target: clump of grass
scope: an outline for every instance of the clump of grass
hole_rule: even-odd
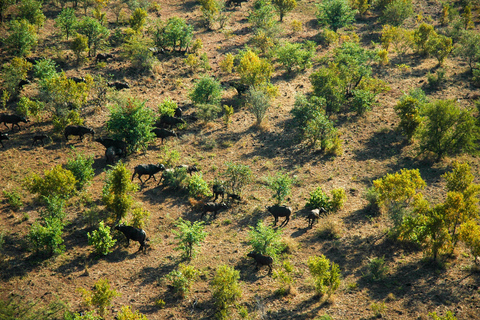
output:
[[[330,218],[325,220],[321,223],[319,223],[319,227],[317,229],[317,236],[322,239],[328,240],[332,240],[339,239],[342,237],[343,233],[343,227],[341,223],[334,220],[334,219]]]

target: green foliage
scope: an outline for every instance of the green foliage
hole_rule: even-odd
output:
[[[464,242],[466,246],[470,251],[473,257],[476,264],[478,264],[477,260],[480,255],[480,225],[473,220],[469,220],[462,224],[460,229],[459,234],[460,239]]]
[[[28,191],[32,193],[47,197],[50,196],[56,196],[67,199],[74,195],[76,191],[76,181],[75,177],[71,171],[63,168],[61,165],[57,165],[50,170],[44,170],[44,178],[34,173],[25,178],[24,184]]]
[[[222,109],[221,109],[220,105],[216,104],[197,104],[196,106],[198,110],[198,118],[204,121],[205,122],[207,122],[215,120],[218,116]]]
[[[445,315],[446,316],[438,316],[436,312],[431,312],[427,315],[430,317],[434,320],[457,320],[457,319],[452,311],[447,311]]]
[[[142,35],[137,34],[128,38],[124,43],[122,47],[122,56],[126,59],[130,61],[133,68],[143,70],[151,70],[153,66],[155,60],[152,51],[149,49],[152,45],[152,41],[148,38],[143,37]]]
[[[96,56],[96,51],[106,40],[109,35],[109,31],[107,27],[103,26],[98,20],[91,17],[86,16],[81,20],[80,20],[76,26],[76,31],[81,34],[87,37],[88,39],[89,56]]]
[[[18,94],[18,86],[21,80],[26,79],[29,71],[32,67],[32,64],[26,61],[25,59],[17,57],[13,57],[10,63],[3,64],[2,69],[3,87],[7,90],[4,90],[4,96],[6,91],[12,98]]]
[[[370,8],[371,6],[371,1],[367,0],[354,0],[351,2],[352,8],[356,9],[361,16],[365,15]]]
[[[416,46],[418,52],[423,53],[421,54],[427,55],[428,53],[427,42],[431,36],[435,36],[436,34],[432,25],[425,23],[421,23],[418,27],[414,32],[414,42]]]
[[[64,320],[102,320],[102,318],[100,316],[96,315],[94,310],[90,311],[88,311],[80,313],[77,313],[67,312],[64,317]]]
[[[54,301],[47,305],[43,304],[41,300],[33,301],[29,300],[25,297],[12,292],[4,298],[0,299],[0,319],[5,320],[41,320],[62,319],[67,307],[65,303],[61,301]],[[67,320],[78,320],[76,319],[66,319]],[[95,320],[99,319],[91,319]]]
[[[198,104],[212,104],[217,105],[220,101],[222,93],[222,90],[220,82],[214,78],[209,76],[204,76],[195,83],[195,87],[191,92],[189,96],[193,103]]]
[[[88,239],[88,244],[93,245],[96,253],[100,255],[106,255],[114,250],[110,249],[116,244],[116,240],[112,238],[110,231],[110,226],[105,226],[103,220],[99,224],[98,230],[94,230],[90,235],[90,232],[87,233]]]
[[[180,154],[177,150],[170,147],[166,145],[162,145],[160,148],[161,154],[159,157],[159,162],[163,164],[168,168],[175,167],[180,159]]]
[[[20,20],[26,19],[29,23],[38,27],[42,27],[46,19],[43,13],[42,8],[42,1],[30,0],[22,0],[18,6],[18,14],[17,19]]]
[[[150,212],[140,207],[139,207],[132,209],[131,217],[130,221],[128,225],[130,225],[134,227],[142,229],[145,228],[150,216]]]
[[[185,257],[191,259],[195,254],[195,246],[199,246],[201,242],[203,242],[208,233],[204,231],[204,221],[196,221],[192,224],[190,221],[179,218],[176,227],[180,230],[171,230],[175,235],[175,239],[180,240],[176,250],[183,250]]]
[[[323,207],[325,210],[329,211],[332,209],[331,204],[331,200],[329,196],[324,192],[323,193],[322,187],[319,186],[314,190],[310,193],[310,196],[305,206],[308,208],[312,209],[319,208]]]
[[[228,129],[229,125],[229,124],[231,121],[231,116],[233,115],[234,111],[233,106],[224,105],[223,108],[224,112],[224,116],[223,117],[226,128]]]
[[[84,119],[80,118],[80,114],[76,111],[75,110],[71,110],[65,115],[54,115],[52,118],[53,127],[55,132],[64,132],[65,127],[69,125],[83,125]]]
[[[386,5],[384,10],[382,11],[382,15],[380,20],[383,24],[387,23],[397,27],[403,24],[406,19],[413,16],[414,12],[412,2],[411,0],[394,0]]]
[[[202,199],[209,198],[213,195],[208,184],[203,178],[203,177],[202,173],[196,173],[192,175],[188,181],[188,187],[189,196],[194,198],[197,199]]]
[[[74,158],[70,158],[65,166],[66,169],[72,172],[76,180],[76,189],[79,191],[85,190],[83,189],[90,184],[95,174],[93,167],[94,159],[94,155],[86,156],[78,152]]]
[[[35,222],[32,226],[28,235],[28,241],[30,246],[37,252],[45,252],[50,256],[54,254],[60,254],[65,251],[65,246],[61,244],[63,244],[62,234],[63,232],[63,224],[61,220],[56,218],[47,218],[40,222]]]
[[[373,281],[383,280],[388,272],[389,268],[385,265],[385,261],[384,256],[383,257],[373,258],[369,259],[368,270],[369,268],[369,275],[368,275]]]
[[[280,287],[276,292],[280,295],[287,295],[291,292],[291,288],[293,281],[292,273],[294,269],[289,260],[284,260],[282,264],[282,269],[273,271],[273,278],[278,280]]]
[[[122,140],[127,143],[127,153],[132,153],[136,152],[140,149],[146,149],[149,142],[153,140],[156,136],[150,131],[153,129],[154,117],[153,111],[146,106],[146,101],[142,102],[133,98],[131,98],[126,101],[118,103],[114,108],[110,109],[110,115],[106,125],[108,131],[112,133],[114,139]]]
[[[37,101],[33,101],[26,97],[21,97],[17,105],[16,112],[20,115],[27,117],[27,118],[31,116],[38,116],[40,112],[44,109],[45,105],[43,102]]]
[[[214,303],[218,309],[217,318],[220,319],[228,319],[228,310],[230,306],[240,299],[242,295],[242,291],[240,285],[238,281],[240,277],[240,273],[233,268],[225,265],[222,265],[217,268],[215,276],[211,283],[212,292]]]
[[[198,277],[199,271],[194,268],[193,266],[189,266],[182,263],[180,263],[177,269],[172,271],[166,275],[166,279],[168,279],[173,287],[175,292],[179,297],[183,299],[188,293],[193,283]]]
[[[243,187],[250,183],[253,178],[253,173],[248,165],[236,164],[232,162],[226,162],[227,169],[223,174],[226,178],[226,182],[225,184],[229,193],[240,194]]]
[[[254,29],[258,29],[269,30],[275,26],[276,22],[274,19],[275,14],[274,12],[275,8],[270,1],[266,0],[256,0],[253,4],[252,10],[249,14],[248,19],[249,23],[251,23]]]
[[[57,75],[56,68],[56,63],[52,59],[44,58],[37,62],[36,63],[33,67],[34,73],[35,78],[36,78],[40,81],[52,78]]]
[[[58,220],[63,223],[66,216],[66,212],[64,210],[65,204],[65,200],[57,196],[42,196],[42,202],[44,202],[46,207],[45,210],[40,210],[40,215],[43,219],[48,220],[48,219],[52,220],[54,219]]]
[[[480,61],[480,34],[472,30],[468,30],[463,32],[459,40],[459,45],[455,51],[455,54],[466,60],[470,68],[471,73],[473,70]]]
[[[332,196],[329,205],[330,203],[330,209],[334,212],[336,212],[340,210],[343,206],[346,201],[346,193],[344,188],[337,188],[339,189],[334,189],[330,191],[330,192]]]
[[[330,296],[337,290],[340,285],[340,270],[338,265],[332,262],[323,255],[319,256],[315,256],[309,257],[307,264],[312,275],[314,279],[315,285],[315,289],[318,295],[322,296],[325,295]]]
[[[75,38],[74,38],[70,44],[70,49],[74,52],[77,59],[77,64],[79,64],[83,58],[83,53],[88,50],[89,50],[88,43],[88,37],[84,35],[80,34],[76,34]]]
[[[67,41],[68,40],[70,35],[74,32],[75,29],[78,22],[78,19],[76,18],[75,11],[73,8],[64,8],[60,13],[55,20],[55,26],[60,29],[61,33],[66,36]]]
[[[406,135],[408,140],[411,141],[413,138],[422,121],[420,114],[422,106],[424,102],[410,95],[404,95],[394,108],[397,114],[400,118],[400,122],[398,126],[401,131]]]
[[[315,43],[311,41],[306,41],[304,44],[294,43],[293,44],[288,41],[278,46],[276,53],[278,61],[281,63],[288,72],[292,72],[294,68],[302,71],[308,68],[312,65],[311,61],[315,53]]]
[[[453,43],[452,38],[442,35],[433,35],[435,36],[430,36],[425,45],[428,53],[434,56],[438,61],[438,63],[441,67],[453,48]]]
[[[188,186],[189,181],[189,177],[186,169],[184,168],[180,168],[178,169],[172,170],[168,170],[163,172],[162,178],[164,185],[169,186],[171,189],[176,190],[186,189]]]
[[[34,26],[24,19],[20,20],[13,20],[9,22],[8,26],[9,32],[9,36],[5,40],[6,45],[11,53],[17,56],[26,56],[31,52],[32,48],[36,46],[38,41],[38,37]]]
[[[121,309],[121,311],[117,314],[116,319],[119,320],[148,320],[148,318],[137,310],[134,312],[133,313],[130,307],[131,306],[122,306]]]
[[[268,109],[271,105],[270,98],[266,92],[262,88],[258,88],[251,86],[247,92],[246,95],[245,101],[247,105],[249,110],[255,115],[256,119],[256,126],[260,126],[265,116]]]
[[[94,284],[94,288],[93,292],[80,287],[79,290],[82,294],[84,302],[87,306],[93,306],[97,308],[97,311],[101,317],[103,319],[108,313],[107,307],[111,305],[114,298],[121,295],[114,289],[110,289],[110,285],[108,279],[100,279]]]
[[[281,242],[282,230],[278,229],[277,230],[272,227],[268,225],[264,225],[260,220],[255,228],[250,226],[248,244],[252,246],[253,251],[265,255],[269,256],[276,260],[278,254],[283,251],[285,245]]]
[[[472,153],[476,151],[476,142],[479,136],[479,129],[477,126],[471,110],[465,109],[460,109],[453,100],[440,100],[426,105],[421,112],[425,119],[420,132],[420,149],[422,152],[429,151],[437,155],[437,160],[441,160],[444,156],[465,153]]]
[[[23,205],[22,197],[20,192],[16,189],[9,190],[3,189],[2,193],[8,203],[13,210],[16,211],[22,207]]]
[[[220,62],[220,68],[222,71],[223,72],[228,74],[232,73],[234,66],[234,56],[232,53],[228,53],[224,56],[226,57]]]
[[[178,50],[187,49],[191,43],[193,36],[193,26],[187,25],[184,19],[177,17],[173,17],[168,19],[166,23],[159,21],[156,25],[153,31],[153,38],[155,46],[166,49],[166,48],[170,48],[173,50]]]
[[[224,8],[224,2],[223,2],[216,0],[199,0],[203,17],[209,29],[212,29],[213,27],[214,22],[221,19],[220,15],[224,15],[227,13],[223,12],[222,12]]]
[[[280,17],[280,21],[283,21],[283,16],[284,18],[285,14],[291,11],[296,8],[297,4],[296,0],[272,0],[272,3],[278,12]]]
[[[241,78],[242,83],[248,86],[257,86],[261,84],[269,83],[274,70],[271,64],[265,59],[259,58],[257,54],[252,51],[253,50],[248,49],[244,54],[239,57],[239,64],[237,70]]]
[[[322,25],[326,25],[335,31],[350,24],[354,22],[357,11],[351,7],[350,3],[346,0],[326,0],[321,3],[316,5],[317,7],[317,18],[318,22]]]
[[[128,211],[133,204],[133,198],[132,194],[138,190],[138,186],[130,181],[131,173],[122,162],[118,162],[112,169],[106,172],[106,178],[102,193],[102,200],[108,209],[114,213],[117,222],[126,217]]]
[[[376,98],[376,94],[368,90],[356,89],[352,91],[353,96],[351,100],[351,108],[360,115],[364,115],[367,111],[370,111],[372,107],[375,103]]]
[[[138,33],[142,31],[144,24],[145,26],[147,15],[148,15],[147,11],[141,8],[136,8],[129,19],[128,23],[133,30]]]
[[[176,102],[169,98],[165,98],[162,102],[158,107],[158,111],[161,117],[163,115],[174,116],[175,111],[178,107],[178,105]]]
[[[280,205],[283,200],[291,193],[291,185],[295,182],[295,178],[291,178],[288,174],[284,174],[277,172],[276,176],[270,176],[266,178],[267,185],[273,192],[272,198],[276,200],[276,204]]]

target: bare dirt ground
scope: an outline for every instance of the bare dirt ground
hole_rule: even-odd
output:
[[[184,300],[176,299],[161,279],[182,262],[172,230],[177,219],[198,220],[201,213],[192,209],[187,196],[164,190],[149,180],[134,197],[151,215],[146,231],[150,239],[150,249],[146,255],[136,253],[136,244],[125,249],[120,236],[114,252],[100,259],[93,254],[87,240],[87,232],[91,231],[82,218],[84,211],[96,206],[102,211],[101,195],[106,166],[103,147],[87,138],[81,142],[67,142],[57,135],[44,147],[30,147],[33,132],[52,132],[52,124],[47,121],[33,121],[11,136],[0,153],[0,183],[3,189],[20,188],[25,206],[19,211],[13,211],[6,201],[0,204],[1,231],[5,233],[4,260],[1,265],[0,297],[5,298],[10,293],[20,294],[29,300],[47,303],[58,298],[69,303],[71,310],[84,310],[78,288],[91,289],[96,281],[106,277],[121,296],[114,299],[109,319],[125,304],[145,314],[150,319],[212,319],[215,310],[209,284],[218,265],[226,264],[240,271],[242,294],[239,305],[246,307],[252,319],[311,319],[326,314],[336,319],[374,319],[373,304],[385,303],[384,319],[427,319],[429,311],[444,314],[448,310],[454,311],[458,319],[480,319],[480,274],[471,271],[472,257],[461,247],[442,269],[423,258],[422,252],[394,242],[383,236],[390,225],[384,216],[371,217],[363,194],[375,179],[404,168],[418,168],[428,186],[425,193],[433,202],[446,196],[442,176],[454,159],[448,158],[435,164],[419,157],[415,145],[407,145],[396,127],[399,120],[393,108],[403,93],[415,88],[425,88],[430,99],[458,99],[462,107],[473,107],[473,98],[480,91],[469,84],[466,63],[453,56],[446,60],[447,84],[435,91],[426,89],[426,73],[435,69],[436,59],[421,58],[412,53],[401,59],[392,54],[390,66],[374,66],[374,75],[387,82],[392,90],[379,96],[377,105],[362,118],[350,113],[338,115],[336,126],[340,129],[344,153],[334,158],[298,145],[290,114],[297,93],[311,93],[308,77],[320,64],[305,72],[290,77],[277,64],[272,83],[279,88],[280,96],[275,99],[262,129],[254,127],[255,119],[244,107],[233,88],[225,90],[222,103],[233,105],[235,110],[230,127],[226,130],[221,118],[209,124],[192,123],[182,132],[180,138],[167,140],[166,145],[180,152],[182,164],[198,163],[206,181],[213,181],[225,168],[228,161],[250,165],[256,181],[248,187],[241,203],[207,221],[206,230],[209,234],[190,263],[203,273]],[[85,194],[70,201],[67,210],[69,223],[64,232],[66,252],[58,257],[40,260],[25,248],[24,239],[40,210],[32,195],[22,189],[23,178],[32,172],[40,173],[58,164],[64,164],[71,155],[71,145],[79,152],[94,156],[95,178]],[[298,177],[287,203],[297,212],[282,232],[292,251],[284,256],[294,265],[294,293],[283,297],[275,294],[278,284],[264,269],[256,272],[252,261],[246,257],[248,232],[260,219],[272,224],[273,219],[263,208],[272,202],[270,191],[264,186],[263,178],[282,170]],[[144,101],[154,110],[164,98],[172,98],[190,114],[195,111],[187,96],[200,73],[192,74],[184,63],[184,56],[177,54],[158,55],[159,67],[149,74],[137,74],[120,56],[120,47],[111,47],[115,60],[99,70],[91,60],[78,68],[73,62],[73,53],[66,51],[62,67],[69,76],[82,76],[88,73],[113,74],[116,80],[127,80],[132,86],[128,93]],[[203,27],[201,14],[195,1],[161,1],[160,20],[179,15],[195,27],[195,38],[201,39],[212,67],[210,73],[224,82],[239,76],[221,74],[219,63],[227,52],[235,53],[246,45],[252,33],[247,18],[251,3],[230,10],[231,20],[227,27],[234,36],[229,37],[218,30],[209,31]],[[320,185],[327,192],[335,188],[345,188],[348,200],[340,212],[320,220],[314,229],[308,229],[302,210],[310,192]],[[327,302],[315,296],[307,265],[308,257],[322,254],[340,266],[343,280],[340,288]],[[320,27],[316,24],[314,1],[299,1],[299,6],[284,18],[282,38],[294,42],[318,38]],[[52,20],[61,10],[49,3],[43,7],[48,20],[41,34],[41,42],[33,56],[55,55],[58,50],[67,48],[67,42],[58,38]],[[371,48],[371,41],[380,42],[381,27],[374,12],[354,23],[362,44]],[[86,123],[95,129],[98,136],[104,136],[109,110],[105,107],[85,112]],[[140,163],[157,163],[161,154],[158,140],[145,152],[128,157],[125,162],[129,169]],[[384,257],[389,270],[385,279],[378,281],[368,280],[369,258]],[[335,240],[319,239],[315,229],[331,220],[340,227],[342,238]],[[415,10],[438,21],[441,5],[434,1],[415,1]],[[469,162],[478,184],[480,160],[473,156],[462,156],[455,159]],[[304,28],[302,32],[291,32],[290,22],[300,20]],[[330,49],[319,44],[316,57],[324,56]],[[394,66],[401,63],[411,66],[404,72]],[[161,298],[167,303],[163,309],[154,304]],[[36,92],[33,85],[24,89],[26,95]],[[114,26],[115,17],[109,12],[110,28]],[[2,63],[11,58],[2,51]],[[241,316],[234,310],[231,317],[238,320]],[[83,17],[83,9],[78,8],[77,14]],[[149,19],[157,19],[156,14],[150,13]]]

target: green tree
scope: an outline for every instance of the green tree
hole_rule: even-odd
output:
[[[189,195],[194,198],[199,199],[204,199],[209,198],[213,195],[208,184],[203,178],[203,177],[202,173],[192,175],[188,181],[188,187]]]
[[[170,272],[166,277],[171,282],[175,292],[179,297],[183,299],[187,295],[190,290],[193,283],[198,277],[199,271],[192,266],[188,266],[182,263],[180,263],[177,269]]]
[[[234,304],[242,296],[242,292],[240,285],[238,281],[240,277],[240,273],[233,268],[225,265],[222,265],[217,268],[215,276],[211,283],[212,293],[214,300],[215,305],[218,309],[217,317],[220,319],[228,319],[228,310],[232,304]]]
[[[121,295],[114,289],[110,289],[110,285],[108,279],[100,279],[94,284],[94,288],[93,292],[82,288],[79,290],[82,294],[84,301],[86,305],[96,307],[99,314],[103,319],[108,313],[107,307],[111,305],[114,298]]]
[[[271,100],[267,93],[266,94],[262,87],[258,89],[253,86],[251,86],[247,92],[245,102],[248,107],[249,111],[255,115],[256,119],[256,126],[260,126],[262,122],[265,117],[267,111],[271,105]]]
[[[76,27],[76,31],[81,34],[87,37],[88,39],[89,56],[96,56],[96,51],[104,42],[107,38],[109,34],[109,30],[104,26],[97,20],[93,18],[89,17],[85,17],[79,21]]]
[[[297,5],[296,0],[272,0],[272,3],[275,7],[278,12],[280,17],[280,21],[283,21],[283,17],[289,12],[296,8]]]
[[[335,31],[352,23],[355,19],[355,15],[358,11],[354,9],[353,10],[350,4],[347,0],[325,0],[321,3],[316,5],[317,7],[317,18],[318,22],[322,25],[326,25]]]
[[[146,19],[148,15],[147,11],[141,8],[136,8],[132,14],[128,21],[130,26],[134,31],[138,33],[141,32],[146,22]]]
[[[411,17],[414,13],[412,2],[411,0],[394,0],[387,5],[383,10],[380,20],[383,23],[387,23],[397,27],[401,25],[407,18]]]
[[[160,115],[161,116],[166,115],[170,116],[174,116],[175,112],[175,111],[178,107],[178,103],[169,98],[165,98],[159,105],[158,107],[158,111]]]
[[[44,58],[39,61],[38,60],[34,66],[33,65],[34,74],[35,78],[36,78],[40,81],[42,81],[46,79],[50,79],[57,75],[56,68],[56,64],[54,60],[48,58]]]
[[[270,30],[274,29],[276,22],[274,19],[275,13],[274,14],[275,8],[270,1],[266,0],[257,0],[253,2],[252,10],[249,14],[248,19],[249,23],[251,23],[254,29],[259,30],[257,29]]]
[[[434,28],[432,25],[425,23],[421,23],[418,27],[414,32],[414,42],[416,46],[418,52],[422,53],[423,54],[427,56],[428,52],[427,42],[431,36],[436,36],[436,31],[435,33]]]
[[[116,244],[116,240],[112,238],[110,231],[110,226],[105,226],[103,221],[100,221],[98,230],[95,230],[87,233],[89,245],[93,245],[97,254],[102,255],[106,255],[111,252],[112,252],[111,248]]]
[[[38,41],[38,37],[34,26],[25,19],[19,20],[12,20],[8,25],[9,32],[9,36],[5,40],[10,52],[18,56],[26,56],[31,52],[32,48],[36,46]]]
[[[146,101],[142,102],[133,98],[131,98],[126,101],[118,103],[115,107],[110,110],[110,115],[106,125],[108,131],[112,133],[114,139],[122,140],[127,143],[127,153],[133,153],[141,149],[146,149],[149,141],[153,140],[155,136],[151,131],[153,129],[154,115],[152,111],[145,106]]]
[[[65,251],[65,246],[61,244],[63,244],[62,234],[63,232],[63,224],[61,220],[57,218],[52,218],[48,217],[39,222],[35,222],[32,226],[30,231],[28,235],[28,239],[29,243],[36,252],[45,252],[50,256],[54,254],[59,254]]]
[[[258,55],[249,49],[240,57],[240,60],[237,71],[240,75],[242,83],[248,86],[257,86],[261,84],[269,83],[273,72],[273,68],[267,60],[259,58]]]
[[[204,76],[195,83],[194,89],[190,92],[189,96],[193,103],[198,104],[211,104],[218,105],[221,99],[222,94],[222,90],[220,82],[214,78],[209,76]]]
[[[276,53],[278,60],[285,68],[288,72],[292,72],[294,68],[300,70],[304,70],[312,65],[311,61],[315,53],[315,43],[311,41],[307,41],[303,44],[286,42],[277,48]]]
[[[461,57],[466,60],[470,68],[471,73],[475,67],[477,69],[477,65],[480,61],[480,34],[472,30],[468,30],[463,32],[460,38],[459,43],[460,46],[454,52]]]
[[[442,66],[445,60],[451,52],[453,48],[453,43],[452,38],[447,37],[443,35],[430,36],[426,43],[426,48],[428,53],[438,59],[438,65]]]
[[[187,49],[191,43],[193,38],[193,26],[187,24],[184,19],[177,17],[173,17],[168,19],[166,23],[160,21],[156,23],[156,25],[153,31],[153,36],[154,42],[156,46],[164,49],[169,48],[173,50],[178,50]]]
[[[278,254],[283,250],[284,250],[285,246],[281,241],[282,231],[281,229],[275,229],[269,225],[265,225],[260,220],[255,228],[250,226],[250,228],[248,240],[248,244],[252,246],[253,251],[261,254],[269,256],[276,260]]]
[[[406,135],[408,140],[412,141],[413,138],[422,121],[420,113],[422,105],[422,102],[415,98],[408,95],[403,97],[397,104],[394,108],[397,114],[400,118],[400,122],[398,126],[401,131]]]
[[[89,50],[88,43],[88,37],[84,35],[80,34],[77,34],[70,44],[70,48],[74,53],[76,57],[77,63],[78,64],[79,64],[83,57],[83,53],[88,50]]]
[[[276,176],[270,176],[266,178],[267,185],[273,192],[272,198],[276,200],[276,205],[280,205],[283,200],[291,193],[291,185],[295,182],[295,178],[291,178],[288,174],[284,174],[277,172]]]
[[[38,175],[33,173],[25,178],[24,184],[28,191],[32,193],[47,197],[52,195],[67,199],[74,195],[76,191],[75,187],[77,182],[74,175],[70,170],[64,169],[61,165],[57,165],[50,170],[45,170],[43,178]]]
[[[192,224],[190,221],[179,218],[176,227],[180,230],[171,230],[175,235],[175,239],[179,240],[179,243],[176,249],[179,250],[183,250],[185,258],[191,259],[195,254],[195,250],[194,246],[198,246],[202,242],[208,234],[204,229],[204,221],[196,221]]]
[[[94,155],[86,156],[78,152],[75,157],[68,160],[65,166],[66,169],[72,172],[76,180],[76,190],[80,191],[90,184],[95,174],[93,167],[94,159]]]
[[[64,8],[55,20],[55,26],[60,29],[61,33],[65,35],[68,41],[69,37],[74,31],[78,22],[78,20],[75,14],[75,10],[72,8]]]
[[[28,21],[29,23],[38,27],[42,27],[46,19],[43,13],[42,9],[43,5],[42,6],[42,1],[30,0],[22,0],[18,6],[18,15],[17,19],[21,20],[24,19]]]
[[[125,59],[130,60],[133,68],[143,70],[151,70],[153,66],[155,59],[151,50],[150,49],[152,46],[152,41],[148,38],[144,37],[139,34],[135,34],[130,37],[126,40],[122,46],[122,55]]]
[[[470,250],[472,255],[474,259],[475,264],[479,264],[477,260],[480,255],[480,226],[475,220],[470,220],[463,224],[462,225],[459,234],[460,238]]]
[[[227,168],[223,174],[226,178],[225,186],[227,186],[227,190],[231,193],[237,194],[241,194],[242,189],[248,184],[251,183],[253,177],[253,173],[248,165],[236,164],[232,162],[227,162],[226,164]]]
[[[2,69],[3,86],[10,95],[12,97],[16,97],[19,92],[19,85],[20,81],[26,79],[28,74],[32,67],[32,64],[28,62],[23,58],[17,57],[13,57],[11,61],[8,63],[3,64]]]
[[[438,100],[438,101],[428,104],[423,108],[422,114],[425,120],[420,131],[420,150],[423,152],[430,151],[437,155],[437,161],[448,155],[452,155],[464,153],[471,153],[476,151],[476,141],[479,136],[479,129],[477,126],[471,110],[465,109],[460,109],[453,100]]]
[[[325,295],[330,296],[337,290],[340,285],[340,270],[338,265],[332,262],[327,258],[323,255],[319,256],[315,256],[309,257],[308,262],[307,262],[310,272],[314,278],[315,284],[315,289],[318,295],[322,296]]]

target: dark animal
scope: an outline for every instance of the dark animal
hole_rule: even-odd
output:
[[[227,195],[227,200],[229,197],[232,201],[232,202],[236,201],[240,202],[241,200],[241,196],[237,194],[229,193]]]
[[[114,165],[117,160],[117,159],[123,155],[123,153],[122,149],[120,149],[114,146],[111,146],[107,148],[105,152],[105,156],[107,164]]]
[[[156,165],[152,164],[139,164],[141,165],[137,165],[134,169],[134,172],[131,178],[132,182],[136,174],[138,174],[138,177],[142,184],[149,180],[152,176],[156,182],[155,174],[161,171],[162,171],[166,170],[163,164]],[[143,175],[149,175],[149,176],[146,181],[142,181],[141,176]]]
[[[177,134],[173,131],[162,128],[155,128],[150,132],[153,132],[156,136],[157,138],[161,138],[161,141],[163,145],[163,143],[165,138],[170,137],[177,137]]]
[[[68,137],[71,135],[79,136],[79,140],[83,140],[83,136],[86,134],[91,134],[93,139],[95,133],[93,129],[85,126],[75,125],[70,125],[65,128],[64,134],[67,141],[68,141]]]
[[[243,84],[239,82],[230,82],[229,85],[233,87],[237,90],[238,96],[240,96],[246,92],[249,88],[248,86]]]
[[[175,110],[174,115],[174,117],[181,118],[183,113],[183,110],[179,107],[178,106]]]
[[[18,85],[18,88],[23,88],[23,86],[24,86],[31,83],[28,79],[24,79],[20,80],[20,81]]]
[[[212,190],[215,197],[213,201],[215,202],[218,198],[218,196],[222,196],[222,200],[223,202],[224,198],[226,192],[223,184],[217,182],[212,186]]]
[[[160,118],[160,120],[155,123],[156,128],[157,127],[160,127],[165,125],[170,126],[174,126],[178,124],[184,124],[186,123],[184,119],[172,116],[164,115]]]
[[[307,216],[308,223],[308,227],[312,229],[314,222],[320,218],[320,213],[326,214],[328,212],[322,207],[320,208],[319,208],[311,210]]]
[[[115,226],[115,229],[123,233],[124,235],[127,239],[127,243],[126,247],[128,247],[130,243],[130,240],[137,241],[141,244],[138,251],[142,251],[146,254],[146,240],[147,240],[145,231],[142,229],[137,228],[130,226],[126,226],[122,224],[120,225]]]
[[[98,53],[96,57],[97,61],[102,61],[102,60],[106,62],[109,59],[113,59],[113,55],[112,54],[104,53]]]
[[[3,140],[9,140],[8,134],[5,133],[1,133],[0,136],[0,143],[4,149]]]
[[[228,206],[223,202],[219,203],[209,202],[204,204],[202,213],[201,218],[202,219],[207,212],[213,212],[213,218],[215,219],[218,211],[223,210],[228,208]]]
[[[30,121],[25,118],[26,117],[15,115],[1,114],[0,117],[0,123],[3,122],[5,126],[9,129],[7,123],[11,123],[12,125],[11,131],[12,130],[13,132],[15,124],[21,131],[21,129],[19,125],[20,122],[28,123]]]
[[[49,138],[48,137],[48,136],[44,134],[40,134],[38,133],[34,135],[33,138],[32,146],[36,145],[39,140],[42,144],[43,147],[44,145],[44,140]]]
[[[79,83],[84,83],[86,82],[85,78],[81,77],[69,77],[68,79],[73,81],[78,84]]]
[[[286,217],[286,218],[279,227],[285,226],[287,225],[290,219],[290,214],[291,216],[292,211],[291,207],[288,207],[284,205],[280,206],[279,205],[275,205],[273,206],[266,206],[266,209],[274,216],[275,220],[274,225],[276,226],[279,217]]]
[[[197,169],[196,165],[188,166],[190,165],[179,165],[175,168],[178,169],[180,169],[185,168],[187,172],[191,177],[192,173],[193,172],[199,172],[198,167]]]
[[[123,141],[115,139],[107,138],[98,138],[94,141],[98,142],[108,149],[110,147],[114,147],[121,150],[121,153],[116,155],[125,157],[126,156],[127,148],[127,143]]]
[[[226,2],[226,6],[231,7],[233,4],[236,8],[236,6],[241,6],[242,2],[248,2],[248,0],[229,0]]]
[[[267,274],[271,274],[272,272],[272,268],[273,260],[270,256],[266,256],[253,251],[249,253],[248,252],[247,256],[252,258],[255,260],[256,264],[256,269],[258,270],[260,266],[264,266],[265,265],[269,267],[269,273]]]
[[[118,81],[114,82],[109,82],[106,84],[110,87],[114,87],[117,90],[127,89],[131,87],[130,86],[128,83],[124,82],[121,82]]]

